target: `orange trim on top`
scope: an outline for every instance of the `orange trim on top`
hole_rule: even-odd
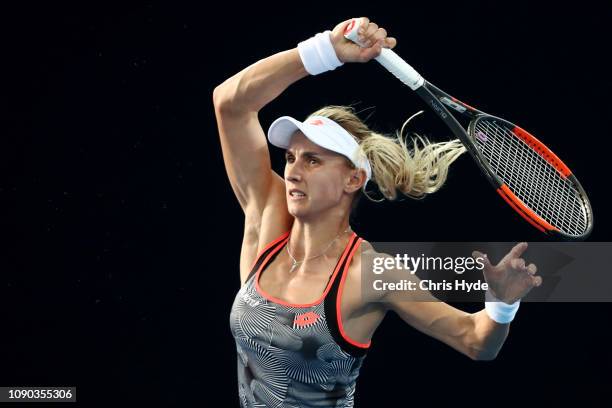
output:
[[[524,218],[543,232],[545,232],[544,229],[550,231],[559,231],[559,229],[553,226],[536,214],[530,209],[510,190],[506,184],[502,184],[497,191],[513,208],[516,211]]]
[[[280,250],[284,246],[281,245],[270,253],[258,269],[255,279],[255,285],[256,289],[262,296],[271,301],[288,307],[296,307],[301,308],[314,306],[320,303],[325,297],[329,291],[342,264],[349,251],[350,245],[357,233],[353,232],[346,247],[343,252],[330,279],[329,280],[325,290],[319,299],[313,302],[306,304],[293,304],[272,296],[268,294],[260,287],[259,282],[261,272],[268,262],[271,256]]]
[[[341,295],[343,290],[344,284],[352,258],[354,254],[359,247],[363,239],[359,238],[353,249],[350,254],[347,262],[344,269],[339,286],[338,291],[336,302],[337,319],[339,330],[343,338],[348,342],[354,346],[362,348],[369,348],[371,344],[371,340],[367,343],[361,343],[351,339],[345,331],[342,323],[341,308]]]
[[[548,147],[528,132],[516,125],[512,131],[512,132],[525,142],[550,164],[561,174],[564,179],[571,175],[571,170],[564,164],[562,160],[551,151]]]
[[[289,235],[290,231],[291,230],[289,230],[273,241],[266,245],[264,249],[262,249],[258,255],[257,255],[250,268],[249,269],[249,273],[253,268],[257,262],[263,254],[266,251],[271,247]]]

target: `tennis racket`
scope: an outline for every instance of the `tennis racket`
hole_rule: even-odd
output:
[[[545,145],[531,134],[511,122],[485,113],[456,99],[425,80],[422,76],[391,49],[383,48],[381,54],[374,59],[419,95],[462,143],[502,198],[527,221],[541,232],[568,240],[583,240],[590,234],[593,224],[593,214],[588,198],[580,183],[566,164]],[[344,34],[346,38],[361,46],[358,40],[358,30],[362,19],[353,19],[346,28]],[[465,130],[448,109],[469,119],[469,124]]]

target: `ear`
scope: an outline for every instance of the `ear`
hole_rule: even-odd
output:
[[[345,186],[345,192],[349,193],[349,194],[359,190],[365,183],[367,179],[366,173],[364,169],[352,169],[349,174],[349,177]]]

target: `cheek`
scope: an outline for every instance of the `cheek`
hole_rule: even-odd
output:
[[[342,196],[343,186],[339,178],[339,175],[337,175],[333,178],[327,177],[323,178],[317,182],[317,189],[316,187],[317,196],[322,199],[336,201]]]

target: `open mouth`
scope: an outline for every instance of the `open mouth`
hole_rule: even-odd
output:
[[[303,192],[299,190],[295,189],[291,189],[289,192],[289,196],[293,199],[298,199],[307,197],[305,196],[307,195]]]

